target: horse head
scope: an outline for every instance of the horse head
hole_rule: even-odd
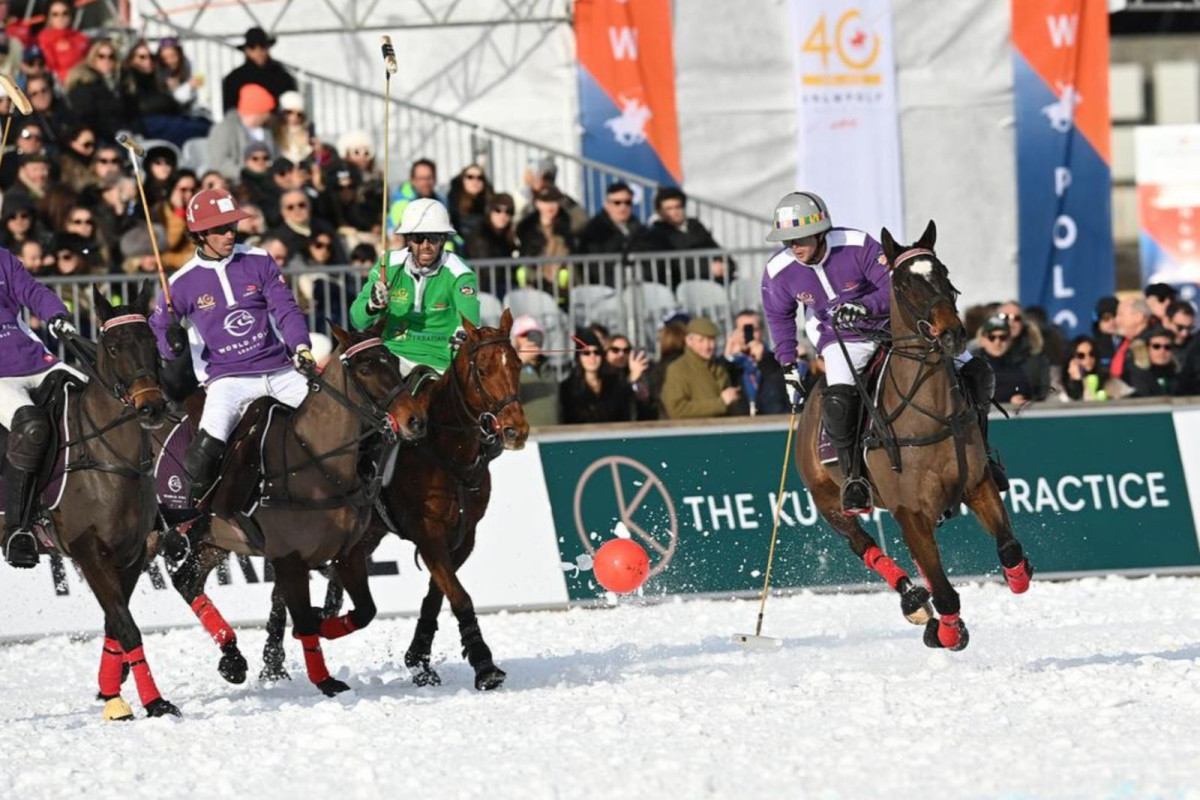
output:
[[[140,426],[149,431],[163,426],[167,409],[166,399],[158,378],[159,364],[156,339],[147,321],[155,292],[153,283],[145,280],[133,304],[113,306],[97,287],[93,287],[93,305],[101,322],[97,355],[96,373],[115,398],[135,411]]]
[[[347,382],[353,384],[361,396],[374,411],[387,420],[404,440],[414,441],[426,435],[426,411],[416,402],[400,374],[397,362],[380,338],[382,322],[360,334],[349,332],[330,322],[330,329],[339,346],[335,352],[337,363],[334,369],[340,368]]]
[[[512,314],[507,308],[503,313],[500,328],[477,327],[464,317],[463,324],[467,336],[451,366],[456,384],[469,414],[478,420],[481,430],[485,436],[499,436],[505,449],[518,450],[523,448],[529,432],[529,425],[519,400],[519,374],[521,362],[511,342]]]
[[[885,227],[881,234],[881,245],[890,270],[894,300],[892,307],[894,334],[900,326],[896,324],[897,319],[907,331],[922,336],[930,342],[936,344],[947,354],[956,356],[962,353],[966,345],[966,330],[957,310],[956,302],[960,293],[950,281],[948,270],[935,253],[936,225],[931,219],[920,239],[909,247],[899,246]]]

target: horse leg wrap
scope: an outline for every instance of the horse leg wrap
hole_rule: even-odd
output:
[[[878,546],[874,545],[867,549],[863,556],[864,564],[883,578],[893,590],[898,590],[899,581],[908,577],[907,573],[894,562],[890,557],[886,556]]]
[[[125,660],[124,652],[118,640],[106,638],[103,645],[99,673],[99,692],[102,698],[107,700],[120,695],[123,667]]]
[[[939,620],[938,634],[938,638],[943,647],[948,648],[952,648],[958,645],[960,636],[959,619],[961,614],[957,613],[942,615]]]
[[[338,617],[322,619],[320,623],[319,634],[321,638],[332,639],[336,639],[347,635],[359,629],[359,627],[352,617],[352,614],[348,613]]]
[[[316,634],[294,636],[299,639],[302,645],[307,673],[311,682],[318,685],[331,677],[326,665],[320,643],[320,636]]]
[[[126,654],[125,658],[130,667],[135,680],[140,700],[143,706],[147,705],[161,697],[144,654],[143,646],[139,646]]]
[[[1031,573],[1028,567],[1028,562],[1024,558],[1016,567],[1002,567],[1005,578],[1011,591],[1015,594],[1021,594],[1027,591],[1030,585],[1031,577]]]
[[[492,655],[482,636],[477,620],[473,619],[470,622],[460,625],[460,632],[463,645],[463,654],[471,665],[476,668],[492,663]]]
[[[191,608],[203,626],[218,646],[222,647],[230,643],[236,643],[237,639],[235,632],[223,617],[219,610],[211,602],[206,594],[199,594],[191,604]]]

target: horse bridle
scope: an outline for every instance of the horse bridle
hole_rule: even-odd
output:
[[[319,375],[308,376],[311,388],[315,391],[325,390],[334,399],[357,414],[369,427],[381,430],[388,441],[393,441],[398,437],[399,423],[387,409],[398,395],[406,389],[402,380],[380,400],[375,399],[358,378],[349,360],[363,351],[376,347],[385,347],[381,338],[376,337],[362,341],[346,349],[338,358],[342,366],[344,386],[346,381],[351,382],[362,399],[363,403],[355,403],[345,393],[333,387]]]
[[[162,393],[162,389],[157,384],[157,368],[143,367],[127,376],[122,376],[115,366],[116,379],[110,383],[99,372],[98,366],[92,367],[90,356],[74,341],[75,337],[69,337],[63,342],[74,354],[85,371],[103,386],[112,396],[128,409],[135,410],[137,397],[153,392]],[[141,314],[131,313],[113,317],[101,325],[101,336],[117,327],[130,324],[138,324],[149,325],[147,318]],[[156,385],[132,391],[129,389],[137,380],[145,377],[153,378]]]
[[[478,351],[490,346],[508,344],[509,340],[505,335],[472,343],[467,349],[466,354],[469,370],[469,379],[477,394],[483,402],[485,409],[476,417],[467,402],[465,392],[457,371],[452,364],[453,380],[460,407],[468,418],[474,419],[485,443],[492,443],[499,437],[501,430],[499,420],[499,416],[508,405],[519,402],[519,393],[513,393],[497,400],[484,388],[475,357]]]
[[[898,302],[915,321],[914,326],[918,333],[918,337],[902,337],[892,340],[896,342],[917,339],[921,339],[941,350],[942,345],[938,337],[932,335],[932,324],[928,318],[935,307],[942,302],[948,302],[953,308],[960,293],[947,278],[951,295],[938,291],[931,281],[925,281],[936,291],[926,302],[920,312],[905,295],[897,292],[895,296]],[[892,266],[894,270],[904,263],[915,258],[923,256],[937,259],[931,248],[915,248],[904,253],[895,259]]]

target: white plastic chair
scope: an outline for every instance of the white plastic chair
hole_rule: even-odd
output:
[[[498,327],[503,311],[503,306],[500,300],[494,295],[484,292],[480,292],[478,296],[480,304],[480,317],[482,326],[494,327]]]
[[[577,326],[583,327],[592,322],[600,321],[594,318],[594,310],[598,305],[615,296],[615,289],[608,286],[590,285],[571,287],[569,295],[571,312]]]
[[[725,287],[713,281],[703,280],[682,281],[676,289],[676,297],[680,305],[689,315],[709,318],[723,331],[727,330],[731,312]]]
[[[652,282],[646,282],[626,287],[621,296],[622,302],[627,309],[637,309],[639,328],[637,347],[651,349],[657,344],[657,332],[664,318],[679,310],[679,305],[674,294],[668,286]]]
[[[198,174],[202,174],[207,171],[208,153],[208,139],[204,137],[198,137],[187,140],[181,149],[180,166],[192,169]]]

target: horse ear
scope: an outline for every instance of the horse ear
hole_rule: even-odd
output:
[[[369,338],[382,338],[382,335],[387,324],[387,318],[385,315],[365,331]]]
[[[917,247],[932,250],[936,242],[936,227],[935,222],[931,219],[928,223],[926,229],[917,243]]]
[[[98,286],[93,285],[93,306],[97,313],[102,324],[108,321],[114,314],[114,310],[112,306],[105,295],[101,293]]]
[[[881,237],[880,239],[883,251],[889,265],[894,264],[896,254],[898,249],[895,241],[888,229],[885,226],[881,231]]]
[[[500,326],[503,333],[506,337],[510,335],[513,323],[513,316],[510,308],[507,308],[503,311],[500,322]]]
[[[353,343],[351,334],[334,323],[329,323],[329,328],[334,337],[343,351],[349,348]]]
[[[142,281],[141,287],[133,305],[134,310],[143,316],[149,317],[154,299],[155,289],[153,282],[148,279]]]
[[[464,328],[468,334],[473,334],[477,331],[477,326],[464,316],[460,314],[461,321]]]

